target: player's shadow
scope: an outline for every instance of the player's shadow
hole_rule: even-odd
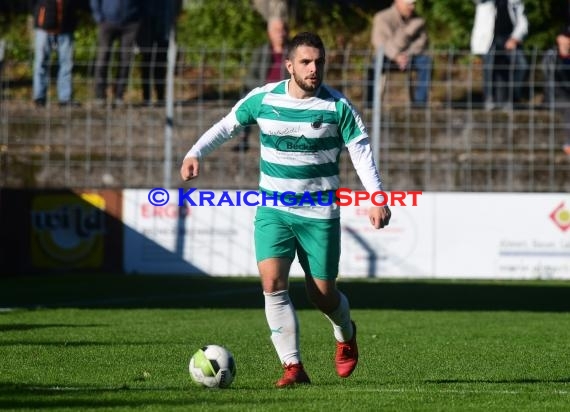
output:
[[[408,310],[426,310],[509,311],[562,312],[570,311],[570,284],[561,282],[554,284],[531,282],[527,283],[521,282],[494,282],[420,281],[381,281],[377,283],[357,282],[345,282],[340,285],[348,296],[352,296],[351,306],[357,308],[378,308]]]
[[[13,324],[0,324],[0,333],[4,332],[19,331],[25,331],[41,329],[50,328],[60,328],[58,327],[67,328],[76,328],[93,327],[102,326],[104,325],[90,324],[81,325],[73,324],[43,324],[21,323],[17,323]]]
[[[186,398],[149,400],[147,394],[151,392],[165,392],[180,391],[179,387],[144,388],[135,390],[127,384],[112,386],[103,386],[75,385],[71,387],[65,385],[17,384],[0,381],[0,410],[61,410],[65,409],[72,410],[81,410],[108,409],[127,410],[146,407],[169,410],[187,408],[192,404],[193,400]],[[124,395],[129,392],[129,396]]]
[[[242,308],[263,309],[264,301],[259,278],[161,275],[81,275],[64,275],[60,276],[32,276],[5,278],[0,293],[0,307],[15,307],[144,308]],[[570,312],[570,283],[559,282],[547,283],[533,282],[431,281],[361,280],[347,281],[339,281],[339,288],[349,297],[352,309],[365,309],[492,311]],[[313,308],[306,297],[303,279],[295,278],[291,280],[290,295],[297,309]],[[32,284],[36,285],[32,290],[28,287]]]

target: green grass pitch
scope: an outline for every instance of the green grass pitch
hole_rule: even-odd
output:
[[[558,411],[570,410],[570,282],[481,282],[360,280],[338,284],[349,297],[359,332],[360,363],[350,379],[337,378],[333,369],[334,342],[329,322],[306,302],[302,280],[292,280],[291,294],[300,318],[302,354],[312,385],[282,390],[272,387],[282,372],[271,343],[263,311],[263,300],[257,278],[217,278],[170,276],[67,275],[6,277],[0,279],[0,410],[107,411],[137,410],[170,411]],[[233,352],[237,363],[237,378],[228,390],[205,390],[192,384],[187,368],[190,356],[198,348],[207,343],[223,344]]]

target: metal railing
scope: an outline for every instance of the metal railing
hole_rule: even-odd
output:
[[[482,65],[479,59],[462,50],[431,51],[433,66],[429,105],[419,109],[410,104],[409,90],[414,84],[414,76],[399,72],[386,72],[379,123],[381,136],[378,158],[384,181],[393,189],[452,191],[570,191],[570,158],[560,150],[566,138],[565,126],[557,104],[543,105],[544,80],[541,63],[543,52],[536,50],[526,53],[530,68],[524,82],[515,86],[523,90],[523,96],[515,110],[484,110],[482,95]],[[134,54],[124,107],[95,104],[93,73],[95,50],[78,53],[86,58],[75,60],[73,85],[80,107],[58,107],[55,91],[56,59],[53,63],[49,98],[46,107],[35,108],[31,95],[31,57],[24,62],[5,59],[1,75],[0,112],[0,187],[149,187],[163,184],[165,158],[164,154],[165,108],[159,105],[149,106],[142,100],[141,54]],[[244,92],[244,80],[252,50],[179,48],[175,66],[171,185],[179,187],[178,172],[179,162],[196,138],[230,109]],[[374,57],[370,50],[348,49],[328,51],[326,82],[342,91],[361,113],[366,124],[372,129],[374,111],[367,103],[368,73]],[[233,152],[231,143],[224,145],[207,160],[202,178],[197,184],[214,188],[254,188],[257,183],[257,150],[254,130],[252,150],[245,152]],[[342,154],[342,177],[346,185],[360,187],[346,153]],[[109,81],[111,86],[116,64],[111,66]]]

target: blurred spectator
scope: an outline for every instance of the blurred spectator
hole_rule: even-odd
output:
[[[133,54],[133,50],[142,14],[142,2],[138,0],[90,0],[93,18],[98,25],[97,55],[95,67],[95,90],[96,104],[101,105],[106,104],[107,94],[107,78],[113,43],[119,39],[120,51],[119,49],[120,59],[114,87],[114,106],[124,106],[124,92],[125,94]]]
[[[255,9],[261,14],[265,21],[268,21],[274,18],[278,18],[286,21],[291,18],[290,11],[293,1],[289,0],[252,0],[252,4]]]
[[[154,85],[155,96],[158,105],[163,105],[165,100],[165,86],[167,62],[167,55],[170,33],[174,29],[176,18],[180,11],[181,7],[181,0],[143,0],[143,6],[142,21],[137,40],[141,53],[142,58],[141,67],[143,100],[145,105],[152,106],[152,93]]]
[[[565,32],[557,34],[556,41],[556,46],[546,52],[543,62],[543,70],[545,78],[544,101],[549,107],[555,103],[566,103],[570,102],[570,32]]]
[[[268,83],[280,81],[288,77],[284,62],[287,57],[287,46],[289,38],[288,26],[286,22],[280,18],[275,17],[268,20],[267,25],[267,30],[268,42],[254,50],[245,82],[246,89],[250,90]],[[249,150],[249,136],[251,133],[251,126],[246,126],[241,134],[239,143],[233,147],[232,151],[245,151]]]
[[[563,115],[565,135],[565,141],[563,148],[566,154],[570,155],[570,2],[569,0],[566,12],[566,23],[557,35],[555,47],[546,52],[543,62],[543,68],[545,81],[544,98],[544,103],[550,108],[555,108],[561,111]]]
[[[51,53],[55,48],[58,58],[57,93],[60,106],[79,105],[72,100],[73,89],[72,82],[73,58],[73,40],[77,16],[76,15],[76,0],[36,0],[33,4],[34,30],[34,55],[33,78],[33,99],[37,107],[44,107],[47,101],[50,70]]]
[[[521,97],[522,84],[528,70],[528,64],[522,48],[522,42],[528,31],[528,22],[522,0],[473,0],[476,5],[476,11],[471,40],[471,49],[473,54],[483,55],[483,93],[485,110],[492,110],[498,106],[506,110],[511,110]]]
[[[394,0],[392,6],[375,14],[373,20],[371,42],[376,52],[382,46],[385,58],[383,64],[384,70],[415,71],[417,77],[412,95],[412,102],[414,106],[425,107],[428,101],[431,78],[432,60],[426,53],[428,38],[424,19],[415,14],[415,0]],[[368,77],[368,106],[372,104],[374,80],[374,68],[370,67]]]

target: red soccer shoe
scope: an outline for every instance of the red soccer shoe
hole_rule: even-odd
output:
[[[345,378],[351,375],[355,368],[358,362],[358,348],[356,340],[356,326],[354,322],[352,322],[353,328],[353,337],[348,342],[337,342],[336,345],[337,348],[335,358],[336,368],[337,374],[341,377]]]
[[[285,365],[284,366],[284,373],[283,377],[276,382],[276,387],[281,388],[289,387],[293,386],[297,384],[310,384],[310,380],[308,376],[303,367],[302,363]]]

